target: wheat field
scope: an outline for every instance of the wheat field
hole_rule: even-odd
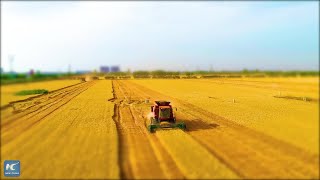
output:
[[[42,82],[31,87],[47,89],[52,91],[47,94],[30,98],[26,97],[1,109],[1,175],[3,179],[3,161],[15,159],[21,162],[21,179],[226,179],[259,178],[276,179],[319,178],[319,89],[318,78],[299,78],[255,78],[183,79],[97,80],[81,83],[71,80]],[[178,109],[173,112],[178,121],[184,121],[187,127],[185,131],[178,129],[158,130],[154,133],[148,132],[146,125],[150,108],[155,100],[167,100]],[[11,85],[1,92],[2,97],[7,96],[2,103],[7,104],[20,98],[8,94],[21,89],[20,85]]]
[[[280,92],[283,96],[288,95],[302,97],[312,97],[319,100],[319,84],[318,78],[252,78],[246,79],[231,80],[227,79],[209,80],[140,80],[135,82],[151,89],[155,89],[160,92],[183,100],[190,103],[206,109],[237,123],[250,127],[289,142],[314,153],[318,153],[319,141],[318,137],[319,131],[319,101],[313,102],[307,102],[282,98],[275,98]]]

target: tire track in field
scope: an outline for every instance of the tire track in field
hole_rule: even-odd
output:
[[[169,179],[167,178],[179,179],[183,178],[183,176],[175,165],[170,156],[165,152],[163,148],[154,136],[149,135],[144,126],[137,121],[137,116],[128,103],[130,103],[132,97],[130,92],[117,81],[113,81],[114,100],[112,100],[115,104],[115,115],[114,119],[116,123],[118,131],[120,143],[119,152],[121,172],[121,178],[126,179]]]
[[[22,102],[26,104],[22,109],[24,109],[15,113],[10,113],[6,112],[7,117],[1,117],[1,144],[2,146],[6,144],[21,135],[27,130],[47,116],[55,111],[67,103],[94,84],[93,80],[92,82],[84,83],[80,85],[70,87],[66,89],[58,90],[51,94],[39,96],[23,101],[19,101],[20,104]],[[38,102],[39,103],[28,102],[30,101]],[[24,107],[28,105],[31,107]]]
[[[309,153],[295,146],[259,132],[237,124],[231,121],[193,105],[149,89],[141,85],[131,82],[126,81],[126,82],[134,92],[138,92],[148,98],[152,97],[151,99],[155,98],[172,100],[182,110],[187,114],[182,116],[187,123],[187,127],[190,131],[188,133],[201,143],[226,164],[236,171],[245,178],[319,178],[318,161],[318,156]],[[213,121],[215,128],[211,128]]]
[[[158,173],[160,168],[158,165],[157,160],[149,143],[139,126],[135,125],[132,113],[129,107],[122,102],[127,101],[128,97],[126,91],[123,91],[121,86],[117,82],[113,81],[113,89],[115,97],[114,101],[116,104],[118,115],[115,121],[117,125],[118,133],[120,141],[120,155],[121,159],[120,163],[121,171],[121,178],[125,179],[144,178],[144,179],[151,178],[165,178],[160,174],[152,174],[153,172]],[[158,171],[154,171],[155,168]]]

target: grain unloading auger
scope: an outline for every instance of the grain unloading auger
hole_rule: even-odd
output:
[[[155,101],[155,103],[152,107],[151,105],[151,112],[149,116],[150,120],[150,124],[147,125],[147,127],[150,132],[154,132],[155,130],[159,128],[163,129],[164,128],[179,128],[183,130],[187,129],[186,128],[186,126],[184,122],[176,122],[176,118],[173,115],[173,111],[172,107],[168,101]]]

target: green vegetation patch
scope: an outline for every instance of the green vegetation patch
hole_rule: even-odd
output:
[[[41,94],[47,94],[49,91],[45,89],[35,89],[33,90],[23,90],[16,93],[14,94],[17,95],[21,96],[26,95]]]

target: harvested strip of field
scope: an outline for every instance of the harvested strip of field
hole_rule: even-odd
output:
[[[10,102],[25,99],[29,97],[36,96],[34,95],[22,96],[18,96],[14,94],[18,92],[25,90],[42,89],[46,89],[50,91],[56,90],[61,88],[79,83],[80,83],[80,80],[53,80],[49,81],[36,82],[28,83],[17,84],[7,85],[1,85],[1,107],[6,105]]]
[[[113,85],[114,94],[115,98],[112,100],[116,105],[116,110],[117,114],[114,118],[116,123],[119,134],[120,144],[119,152],[120,158],[121,178],[128,179],[156,179],[173,178],[175,179],[183,177],[179,170],[165,150],[157,140],[147,132],[144,126],[144,119],[141,119],[138,113],[131,109],[129,103],[136,97],[130,96],[129,90],[116,81],[114,81]]]
[[[182,131],[180,130],[161,130],[156,132],[156,135],[168,151],[175,161],[181,170],[185,174],[186,178],[191,179],[234,179],[239,177],[223,163],[222,163],[208,151],[193,139]]]
[[[62,96],[63,92],[53,97],[56,100],[72,98],[62,106],[57,107],[49,111],[51,107],[44,106],[39,109],[34,109],[28,118],[20,122],[20,125],[31,122],[31,126],[21,129],[18,125],[7,128],[14,122],[18,122],[18,119],[13,119],[13,122],[0,127],[2,132],[1,140],[6,143],[1,146],[1,157],[2,161],[9,159],[16,159],[20,160],[22,166],[20,178],[27,179],[63,179],[81,179],[85,178],[92,179],[116,179],[120,177],[118,162],[118,138],[115,124],[112,118],[114,108],[112,103],[106,100],[112,98],[111,81],[99,81],[95,82],[88,82],[88,87],[83,87],[85,91],[75,91],[66,93],[66,96]],[[18,136],[13,137],[9,134],[15,133],[11,130],[19,131]],[[3,162],[1,162],[1,174],[3,179]]]
[[[120,135],[122,145],[121,148],[122,153],[121,154],[123,173],[123,178],[128,179],[136,178],[137,179],[161,178],[161,179],[165,178],[165,177],[158,162],[157,158],[147,137],[143,133],[142,129],[138,126],[136,126],[133,120],[129,107],[125,106],[120,108],[120,116],[118,128]],[[156,169],[156,171],[151,171],[151,169]]]
[[[133,83],[139,81],[133,81],[127,83],[131,90],[140,94],[144,94],[144,98],[152,98],[149,100],[162,99],[166,99],[172,101],[179,109],[178,119],[185,120],[189,130],[188,133],[197,140],[212,153],[215,155],[244,178],[315,178],[319,177],[319,156],[309,152],[303,149],[266,135],[262,132],[256,131],[244,126],[238,125],[230,120],[217,115],[202,108],[189,103],[155,91]]]

